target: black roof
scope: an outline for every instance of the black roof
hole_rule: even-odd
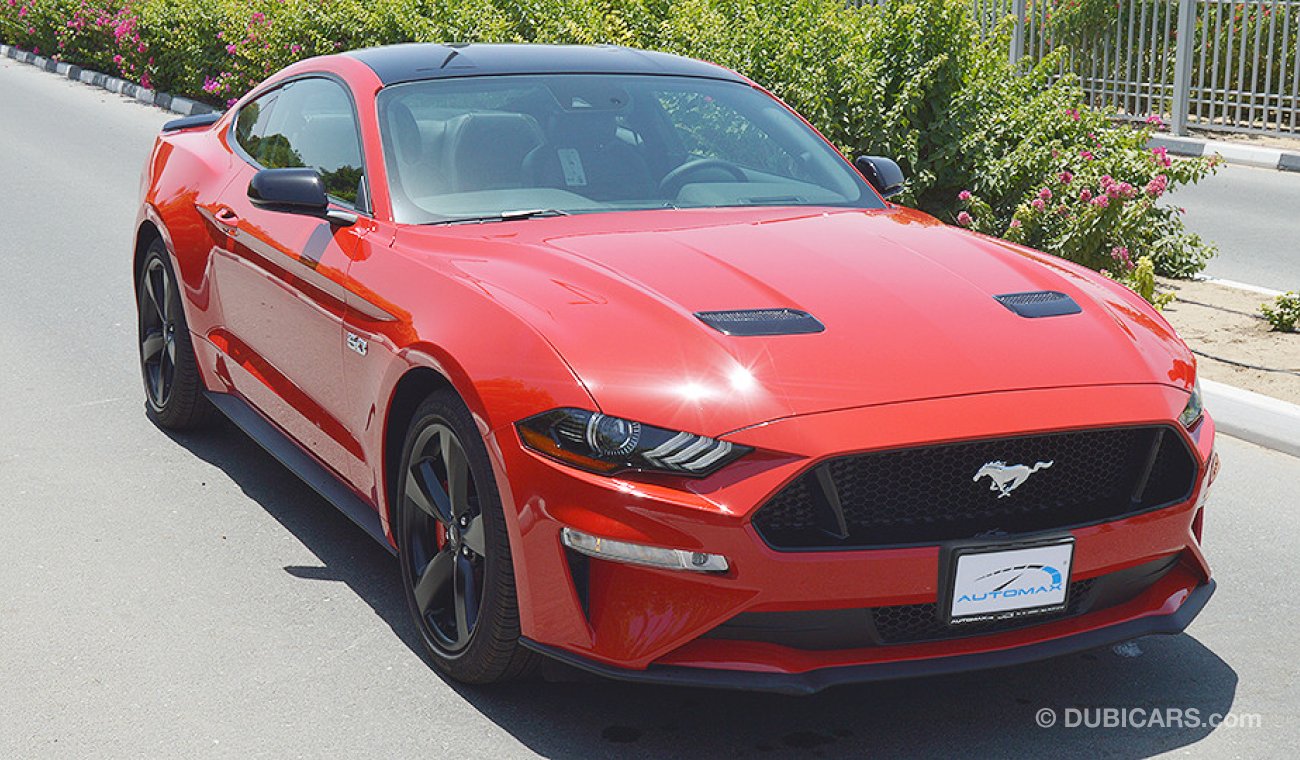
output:
[[[419,80],[500,74],[561,73],[647,74],[691,76],[745,82],[744,78],[726,69],[699,61],[674,55],[609,45],[459,44],[413,43],[355,50],[345,53],[369,66],[385,85]]]

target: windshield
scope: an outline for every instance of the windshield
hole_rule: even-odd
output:
[[[439,223],[654,208],[764,206],[838,206],[880,208],[884,205],[856,172],[811,129],[772,98],[742,83],[684,77],[647,75],[558,75],[477,76],[407,83],[385,88],[378,97],[379,118],[396,220],[400,223]]]

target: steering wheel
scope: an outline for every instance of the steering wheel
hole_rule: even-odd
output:
[[[702,158],[689,161],[670,171],[659,183],[659,190],[665,198],[675,198],[682,188],[688,183],[687,179],[691,175],[710,170],[720,170],[730,175],[738,181],[747,183],[748,177],[741,168],[727,161],[715,158]]]

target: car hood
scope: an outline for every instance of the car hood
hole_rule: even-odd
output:
[[[496,223],[473,228],[427,228],[410,232],[426,250],[458,251],[449,260],[462,275],[529,321],[570,365],[604,413],[713,436],[785,416],[946,396],[1080,385],[1160,383],[1189,388],[1194,379],[1194,360],[1166,322],[1135,295],[1091,272],[1061,259],[942,224],[911,210],[712,209],[620,213]],[[701,322],[696,311],[774,308],[806,310],[826,327],[820,333],[770,336],[728,336]],[[1037,318],[1019,317],[992,296],[1038,290],[1063,291],[1083,308],[1078,314]]]

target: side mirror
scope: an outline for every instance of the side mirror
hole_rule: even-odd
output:
[[[277,168],[258,171],[249,183],[248,196],[253,205],[271,211],[321,217],[337,224],[351,224],[356,222],[356,216],[346,212],[330,209],[324,183],[318,172],[311,168]]]
[[[859,156],[854,161],[854,165],[866,180],[886,199],[890,198],[902,192],[905,182],[905,178],[901,169],[896,162],[891,159],[877,156]]]

